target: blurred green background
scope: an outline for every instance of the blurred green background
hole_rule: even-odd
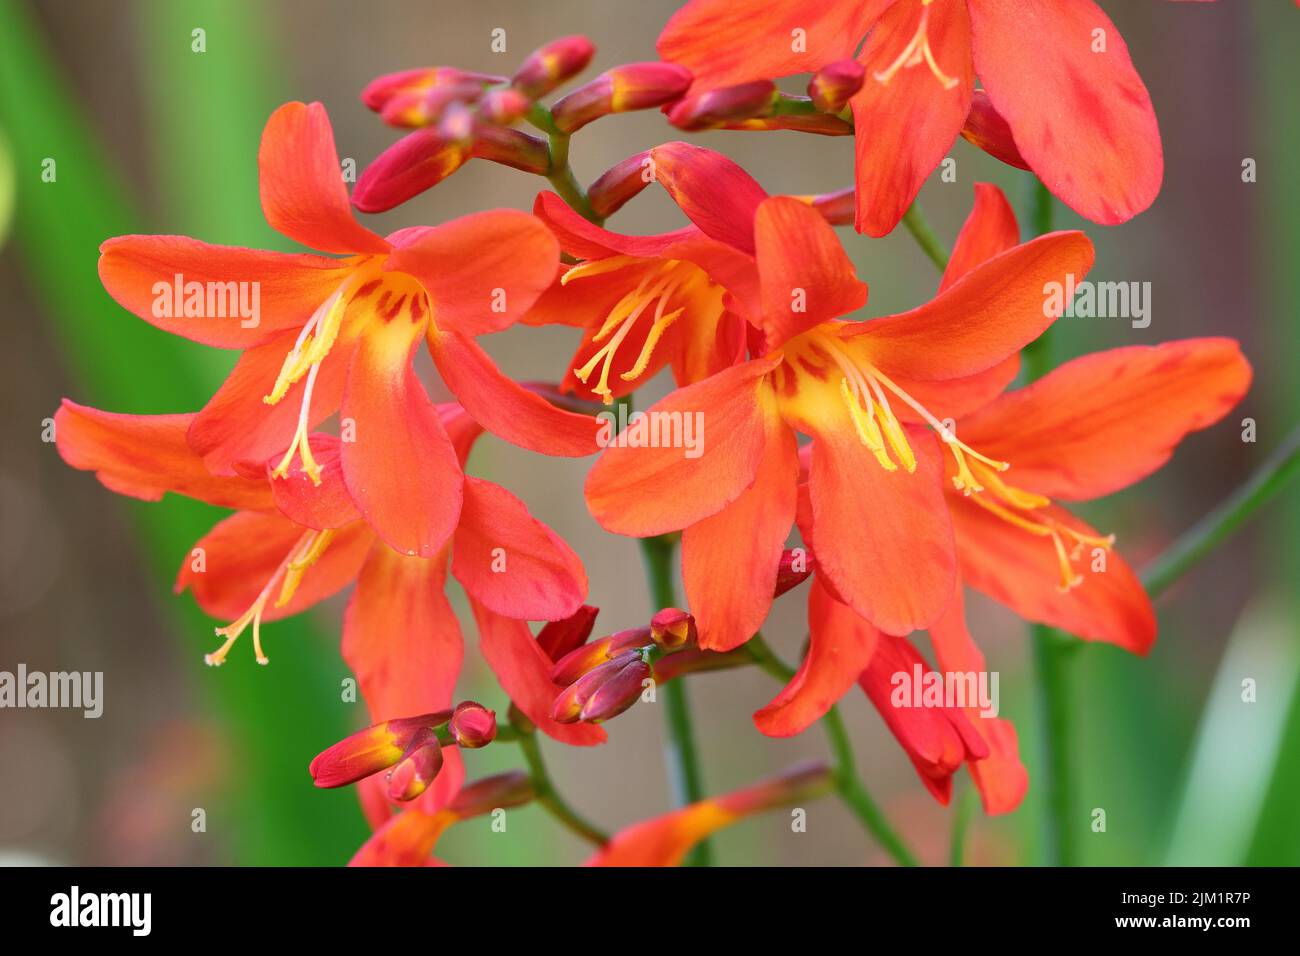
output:
[[[153,506],[122,500],[64,466],[40,432],[62,396],[117,411],[167,412],[197,409],[235,358],[164,334],[117,308],[98,284],[95,258],[102,239],[129,232],[190,234],[218,243],[287,248],[261,219],[256,184],[256,148],[265,117],[284,100],[324,101],[343,155],[363,166],[396,137],[358,102],[361,87],[379,73],[437,63],[508,74],[530,49],[562,33],[585,32],[600,50],[587,76],[623,60],[654,59],[653,41],[675,4],[554,0],[544,4],[310,0],[0,0],[0,282],[2,289],[0,512],[0,670],[103,670],[107,703],[99,721],[60,711],[0,711],[0,862],[330,864],[344,862],[367,833],[351,793],[314,791],[305,769],[315,752],[364,722],[364,706],[341,701],[340,600],[307,618],[267,626],[270,668],[237,651],[224,669],[203,667],[215,623],[169,589],[176,567],[217,511],[174,498]],[[1149,560],[1247,475],[1300,417],[1300,311],[1292,282],[1300,259],[1300,113],[1295,108],[1300,13],[1284,0],[1239,0],[1205,5],[1106,1],[1152,93],[1163,130],[1167,181],[1153,210],[1123,227],[1102,228],[1058,214],[1058,224],[1085,227],[1099,247],[1095,278],[1152,282],[1153,323],[1139,331],[1118,320],[1064,320],[1060,346],[1067,353],[1202,334],[1239,336],[1256,368],[1256,386],[1237,414],[1188,441],[1165,472],[1087,511],[1137,564]],[[1105,809],[1108,829],[1083,839],[1085,863],[1295,864],[1300,858],[1300,698],[1297,694],[1300,497],[1293,491],[1161,600],[1161,641],[1147,660],[1095,645],[1077,655],[1076,740],[1082,810]],[[582,461],[541,460],[489,438],[476,451],[470,470],[504,483],[573,543],[587,564],[604,631],[642,623],[650,610],[635,543],[602,535],[581,504]],[[643,705],[611,724],[611,745],[581,752],[544,744],[555,778],[577,807],[609,829],[667,809],[659,714]],[[692,691],[709,791],[727,790],[826,750],[816,729],[787,742],[760,738],[748,718],[776,689],[758,671],[694,677]],[[973,601],[971,627],[1002,676],[1003,711],[1017,721],[1033,784],[1021,812],[972,824],[968,860],[978,863],[1036,862],[1042,792],[1025,627],[988,601]],[[866,702],[851,694],[844,707],[866,783],[928,863],[946,859],[951,813],[932,802]],[[717,839],[719,860],[736,864],[854,864],[884,860],[846,812],[829,799],[811,808],[808,833],[793,835],[781,814],[744,822]],[[818,193],[850,183],[852,143],[790,134],[710,133],[695,140],[730,153],[773,192]],[[536,808],[523,809],[500,835],[478,820],[451,830],[438,852],[451,863],[576,863],[587,850]],[[529,207],[540,182],[521,173],[475,162],[440,188],[375,221],[381,231],[497,206]],[[930,297],[937,280],[932,268],[902,229],[883,241],[842,234],[872,292],[871,315],[906,309]],[[920,203],[950,245],[979,180],[998,182],[1025,212],[1031,181],[958,141],[956,185],[931,179]],[[574,138],[573,163],[584,182],[631,153],[676,136],[655,112],[604,120]],[[567,330],[510,330],[485,343],[509,373],[556,379],[575,344]],[[679,224],[679,214],[658,194],[645,194],[612,223],[625,232],[650,232]],[[789,660],[804,639],[802,591],[780,602],[764,632]],[[475,652],[472,625],[461,695],[505,707]],[[518,753],[505,744],[468,757],[473,776],[518,764]],[[1239,440],[1243,417],[1257,421],[1258,443]],[[507,52],[490,52],[490,30],[507,30]],[[1257,703],[1241,703],[1244,677],[1258,681]],[[1257,161],[1258,182],[1242,183],[1244,159]],[[194,809],[206,811],[206,831],[192,831]],[[56,181],[42,181],[44,160],[56,161]],[[192,50],[194,29],[205,31],[205,52]]]

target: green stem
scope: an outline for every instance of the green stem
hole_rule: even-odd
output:
[[[950,847],[949,863],[951,867],[964,867],[966,838],[976,805],[976,795],[972,789],[967,788],[963,790],[957,802],[954,812]]]
[[[705,795],[696,741],[691,717],[686,681],[671,681],[657,689],[663,700],[668,734],[667,761],[674,805],[683,806],[700,801]],[[656,610],[676,605],[673,569],[673,559],[677,537],[664,535],[641,540],[652,600]],[[712,847],[705,841],[696,846],[685,863],[692,866],[707,866],[712,864]]]
[[[540,104],[534,104],[528,115],[528,121],[547,135],[549,143],[550,161],[547,179],[555,190],[567,204],[586,219],[599,226],[604,220],[596,214],[585,192],[578,182],[569,163],[570,135],[560,130],[555,124],[548,109]]]
[[[1052,368],[1052,337],[1055,326],[1050,326],[1039,338],[1025,347],[1022,352],[1023,367],[1027,381],[1033,381],[1047,373]],[[1052,231],[1053,225],[1054,200],[1052,195],[1040,180],[1035,179],[1031,200],[1032,204],[1031,219],[1034,235],[1042,235]]]
[[[918,204],[913,202],[902,217],[902,221],[923,251],[941,272],[946,269],[949,261],[949,254],[935,234],[922,213]]]
[[[1300,427],[1298,425],[1241,486],[1190,529],[1141,573],[1142,581],[1152,598],[1158,597],[1282,490],[1300,468]]]
[[[1030,627],[1039,698],[1039,719],[1044,765],[1044,859],[1051,866],[1071,866],[1077,863],[1077,824],[1073,808],[1074,770],[1072,763],[1072,687],[1070,679],[1070,664],[1079,645],[1076,640],[1049,627],[1035,624]]]
[[[916,857],[893,828],[859,779],[851,742],[837,707],[832,706],[821,720],[835,760],[835,785],[840,798],[896,862],[903,866],[917,866]],[[759,667],[782,683],[787,682],[795,675],[795,671],[778,658],[766,643],[761,634],[755,634],[745,646]]]
[[[546,767],[535,731],[516,726],[517,739],[528,768],[536,799],[548,812],[567,828],[582,838],[599,846],[605,845],[609,840],[609,836],[578,814],[557,791]]]

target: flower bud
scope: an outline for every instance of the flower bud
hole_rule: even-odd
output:
[[[1019,151],[1009,124],[993,105],[986,91],[977,89],[973,96],[969,113],[964,127],[960,133],[963,137],[995,158],[1009,165],[1022,169],[1030,168]]]
[[[538,643],[552,661],[557,661],[586,642],[592,632],[599,609],[593,606],[585,605],[564,620],[545,623],[539,632],[536,639]],[[524,383],[524,387],[550,398],[539,389],[544,387],[537,383]]]
[[[646,680],[653,679],[653,669],[637,651],[627,651],[604,666],[609,669],[608,675],[587,696],[581,707],[580,718],[584,722],[599,723],[617,716],[631,707],[640,697]]]
[[[812,554],[805,549],[798,548],[784,550],[781,556],[773,598],[778,597],[797,586],[813,573],[815,564]],[[852,198],[852,188],[848,193]]]
[[[854,59],[845,59],[828,64],[814,74],[809,83],[807,91],[817,109],[826,113],[838,113],[862,86],[865,78],[865,68]]]
[[[516,807],[530,802],[536,796],[529,774],[521,770],[513,770],[478,780],[462,787],[447,809],[459,819],[463,819],[489,813],[496,809]]]
[[[472,158],[486,159],[516,169],[538,175],[545,175],[550,169],[550,151],[545,141],[522,131],[506,127],[480,124],[475,137],[471,151]]]
[[[583,36],[575,35],[554,40],[530,54],[516,72],[511,82],[514,87],[530,99],[534,100],[545,95],[586,68],[596,51],[590,40]]]
[[[367,728],[352,735],[324,750],[313,759],[309,768],[315,785],[321,788],[332,788],[350,784],[396,764],[410,748],[423,742],[439,728],[447,724],[453,715],[453,711],[442,711],[416,717],[391,720]]]
[[[387,776],[388,784],[387,792],[390,799],[403,802],[415,799],[423,793],[436,777],[443,765],[442,747],[435,734],[430,732],[428,736],[409,749]]]
[[[488,86],[504,82],[504,78],[486,74],[463,71],[455,68],[438,67],[403,71],[378,77],[366,87],[361,97],[366,106],[379,113],[385,122],[393,126],[415,128],[431,125],[440,117],[446,105],[453,101],[472,102],[477,100]]]
[[[646,646],[652,642],[651,628],[641,627],[622,631],[581,646],[570,652],[555,663],[550,675],[553,682],[562,686],[571,685],[591,670],[606,663],[623,652]]]
[[[493,124],[507,126],[524,116],[531,106],[531,100],[515,88],[501,88],[488,91],[478,103],[478,111],[481,118]]]
[[[473,701],[466,701],[457,705],[449,724],[451,735],[459,746],[464,749],[477,749],[485,746],[495,739],[497,730],[495,712]]]
[[[588,198],[593,210],[598,216],[609,217],[654,180],[652,152],[647,150],[634,155],[613,166],[594,181],[588,189]]]
[[[386,211],[443,181],[461,167],[471,156],[471,144],[445,139],[435,127],[415,131],[390,146],[363,171],[352,193],[352,203],[359,211],[371,213]]]
[[[689,70],[674,64],[658,62],[623,64],[606,72],[558,101],[552,108],[552,115],[557,127],[563,132],[571,133],[591,122],[606,115],[661,106],[683,95],[692,84],[692,75]]]
[[[673,608],[665,608],[654,614],[651,623],[651,635],[655,643],[665,650],[676,649],[696,639],[696,626],[694,617],[684,610]]]
[[[852,185],[833,192],[812,196],[802,197],[832,225],[851,225],[855,220],[856,189]]]
[[[775,84],[769,80],[756,80],[687,97],[679,102],[668,111],[668,120],[674,126],[686,131],[699,131],[761,116],[767,112],[777,95]]]

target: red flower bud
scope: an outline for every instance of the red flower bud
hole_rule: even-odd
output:
[[[389,210],[423,191],[436,185],[454,173],[470,158],[471,149],[468,143],[445,140],[437,128],[416,130],[395,143],[382,153],[363,171],[352,193],[352,203],[358,210],[371,213]]]
[[[443,711],[415,717],[391,720],[367,728],[346,738],[323,751],[315,757],[309,768],[316,787],[327,788],[343,786],[357,781],[396,764],[410,748],[423,742],[440,727],[445,726],[454,714],[450,711]]]
[[[475,102],[488,86],[504,82],[504,78],[486,74],[463,71],[455,68],[438,67],[403,71],[379,77],[367,86],[361,97],[366,106],[379,113],[385,122],[393,126],[415,128],[429,125],[437,121],[447,104],[454,102]]]
[[[827,113],[838,113],[862,86],[865,78],[865,68],[852,58],[831,63],[823,67],[810,80],[807,91],[817,109]]]
[[[651,635],[656,644],[665,649],[675,649],[695,640],[696,636],[696,626],[694,617],[684,610],[673,608],[665,608],[654,614],[651,623]]]
[[[646,646],[652,642],[650,628],[643,627],[621,631],[575,649],[556,662],[550,675],[553,682],[562,686],[569,686],[593,669],[606,663],[623,652]]]
[[[855,220],[855,187],[850,186],[834,192],[807,197],[807,201],[832,225],[851,225]]]
[[[538,643],[552,661],[557,661],[573,650],[583,645],[590,636],[599,611],[596,607],[585,605],[568,618],[543,625],[536,638]],[[530,390],[538,390],[535,384]]]
[[[471,157],[490,160],[506,166],[539,175],[545,175],[550,169],[550,153],[546,142],[522,131],[505,127],[480,124],[471,151]]]
[[[774,597],[778,597],[795,587],[812,574],[815,568],[814,558],[805,548],[785,549],[780,559]],[[852,188],[848,192],[852,199]]]
[[[771,106],[777,94],[775,84],[769,80],[758,80],[694,95],[682,100],[668,111],[668,119],[671,124],[686,131],[697,131],[762,116]]]
[[[479,102],[478,107],[480,117],[489,122],[503,126],[511,124],[528,112],[532,102],[524,94],[513,88],[493,89],[486,93]]]
[[[396,801],[409,801],[419,797],[436,777],[443,765],[442,749],[435,733],[429,732],[427,736],[409,749],[388,775],[388,797]]]
[[[572,133],[590,122],[606,115],[660,106],[680,97],[691,86],[692,74],[684,68],[671,63],[648,62],[621,65],[606,72],[558,101],[552,109],[552,116],[558,128],[567,133]]]
[[[575,35],[558,39],[536,50],[528,56],[512,78],[512,85],[527,97],[534,100],[544,95],[585,69],[594,55],[595,47],[585,36]]]
[[[627,650],[589,671],[568,687],[555,699],[550,716],[559,723],[572,723],[580,721],[599,722],[618,715],[635,703],[642,690],[642,681],[653,674],[652,670],[637,650]]]
[[[495,740],[497,729],[495,712],[473,701],[465,701],[456,706],[448,728],[458,745],[466,749],[478,749]]]
[[[654,180],[652,159],[650,151],[643,151],[613,166],[594,181],[588,191],[588,198],[595,213],[602,217],[609,217]]]

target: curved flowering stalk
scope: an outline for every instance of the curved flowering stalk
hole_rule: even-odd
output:
[[[684,458],[679,448],[608,447],[587,478],[588,507],[605,528],[640,537],[683,528],[683,572],[689,605],[699,625],[701,647],[720,651],[738,646],[758,629],[770,605],[779,559],[796,511],[796,431],[812,436],[811,507],[821,570],[856,611],[886,632],[904,634],[935,621],[949,602],[956,562],[940,479],[943,462],[920,428],[927,424],[945,437],[944,449],[963,475],[976,460],[1000,469],[1007,466],[952,435],[941,421],[985,404],[1014,378],[1018,351],[1053,322],[1065,306],[1044,301],[1044,286],[1086,273],[1092,262],[1092,245],[1079,233],[1055,233],[997,255],[914,312],[859,323],[837,318],[864,305],[867,294],[829,226],[815,209],[793,198],[775,197],[762,202],[753,222],[762,303],[754,358],[668,396],[649,410],[649,416],[703,414],[707,434],[699,457]]]
[[[695,845],[713,833],[752,815],[781,807],[794,806],[806,801],[818,799],[834,790],[834,778],[830,769],[821,763],[798,765],[773,778],[718,796],[699,801],[666,814],[634,824],[614,834],[609,843],[586,861],[586,865],[608,867],[620,866],[663,867],[679,865]]]
[[[552,235],[532,217],[510,209],[476,214],[439,226],[400,230],[384,239],[358,224],[351,213],[327,116],[320,104],[291,103],[278,109],[267,124],[259,156],[262,201],[268,222],[286,236],[344,258],[285,254],[210,245],[182,237],[126,236],[103,245],[99,272],[107,290],[126,308],[161,328],[217,347],[242,349],[241,358],[224,384],[189,426],[188,441],[213,474],[232,475],[242,463],[280,456],[273,473],[284,478],[296,467],[318,484],[322,470],[307,439],[313,427],[337,411],[352,440],[341,444],[340,468],[348,491],[377,533],[397,551],[428,558],[438,553],[456,526],[463,499],[462,474],[454,449],[410,362],[425,339],[446,384],[485,427],[522,446],[549,454],[586,455],[595,449],[595,420],[558,409],[503,375],[472,337],[506,327],[522,314],[554,277],[558,250]],[[232,309],[210,307],[214,296],[241,282],[259,306],[249,318]]]
[[[538,195],[534,213],[553,230],[564,252],[578,259],[538,301],[522,320],[530,325],[563,324],[581,328],[584,335],[561,387],[566,392],[607,403],[628,394],[669,365],[678,385],[689,385],[733,365],[743,356],[747,326],[737,302],[753,308],[758,295],[752,234],[746,226],[766,192],[736,164],[717,153],[682,143],[668,143],[627,159],[591,188],[593,203],[615,194],[621,203],[652,174],[693,223],[685,228],[654,236],[624,236],[591,224],[551,192]]]
[[[763,0],[690,0],[668,23],[657,42],[661,58],[691,68],[696,80],[692,92],[818,70],[855,56],[867,77],[850,101],[857,141],[857,230],[880,237],[893,229],[961,131],[997,157],[1035,171],[1060,199],[1085,217],[1104,224],[1122,223],[1148,208],[1159,191],[1164,170],[1160,136],[1150,97],[1114,24],[1092,0],[1050,4],[1025,0]]]

